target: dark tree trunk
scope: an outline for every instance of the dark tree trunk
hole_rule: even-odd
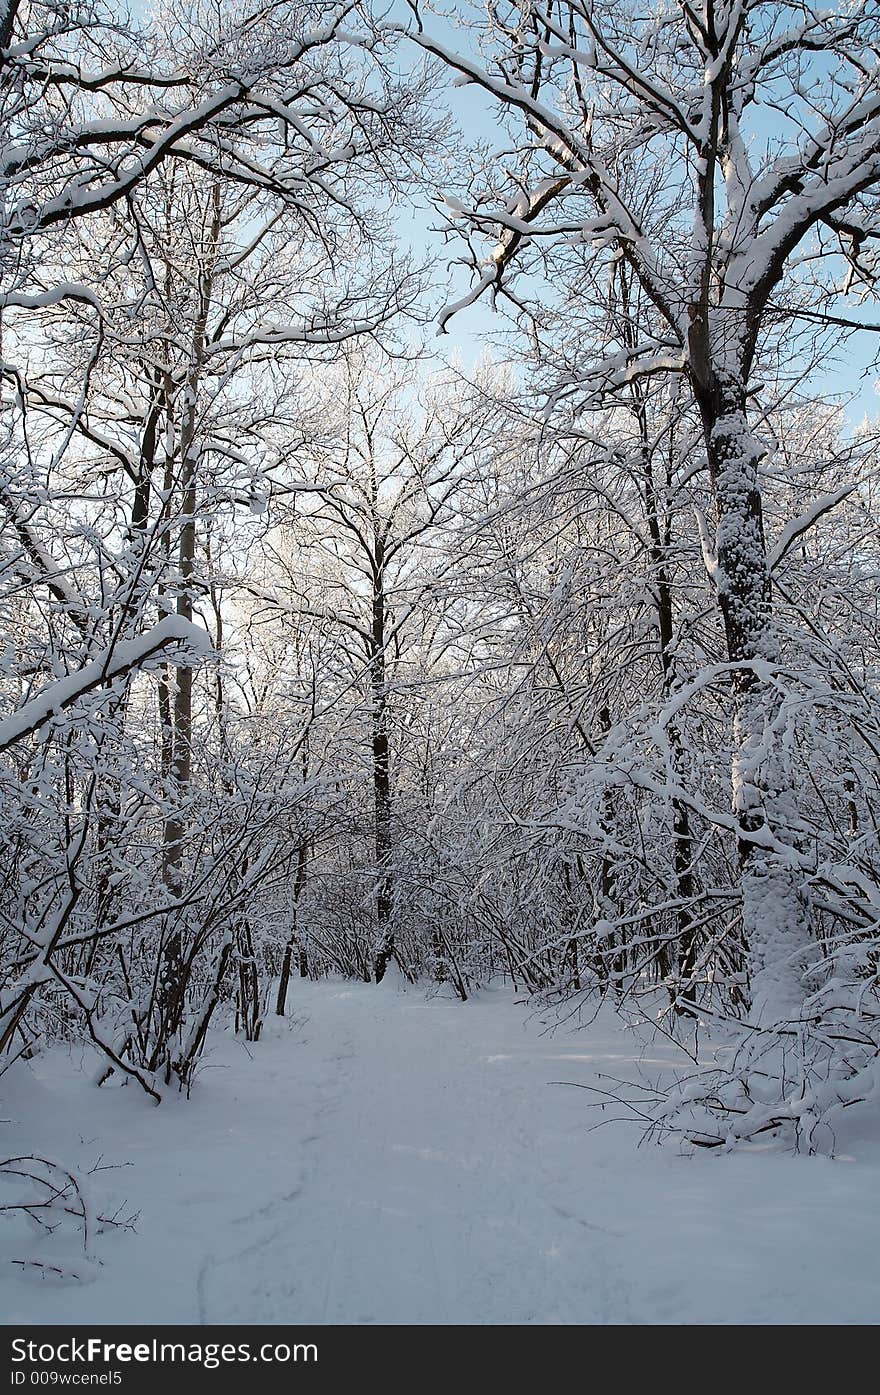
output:
[[[276,1015],[284,1016],[286,1009],[286,1002],[292,968],[293,951],[298,947],[299,969],[301,977],[307,977],[308,969],[305,949],[303,945],[298,943],[297,915],[299,898],[304,884],[307,855],[307,845],[301,842],[297,852],[297,865],[293,892],[294,900],[291,929],[284,951],[275,1008]]]
[[[393,923],[394,889],[390,863],[392,853],[390,758],[388,726],[386,644],[386,602],[384,588],[384,549],[381,539],[376,541],[372,612],[370,677],[372,704],[372,765],[374,808],[374,848],[377,873],[376,904],[376,945],[373,964],[375,981],[381,983],[394,952],[394,930]]]
[[[637,421],[641,448],[641,464],[657,625],[664,700],[670,697],[675,686],[674,645],[675,630],[673,592],[669,567],[671,517],[667,506],[662,516],[656,484],[644,387],[637,379],[631,385],[631,405]],[[695,965],[698,946],[693,924],[693,913],[690,905],[695,889],[692,867],[693,843],[688,806],[674,797],[671,802],[673,850],[673,871],[679,908],[676,914],[678,934],[674,951],[664,948],[658,956],[658,968],[665,977],[674,973],[681,986],[674,995],[677,1011],[691,1014],[695,1006],[695,989],[691,980]],[[671,723],[667,729],[673,764],[678,771],[683,763],[681,737],[677,724]],[[627,315],[627,344],[634,349],[637,343],[633,321]],[[624,275],[625,303],[628,307],[628,292]]]

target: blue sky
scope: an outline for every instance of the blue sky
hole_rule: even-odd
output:
[[[831,392],[851,397],[846,416],[854,427],[866,416],[880,416],[879,373],[868,368],[880,350],[880,334],[866,333],[851,337],[844,362],[826,364],[814,380],[817,393]],[[440,303],[458,300],[468,289],[469,279],[466,266],[447,266],[462,252],[430,229],[440,221],[425,202],[423,211],[398,209],[398,227],[403,240],[410,243],[420,260],[429,261],[438,287],[437,296]],[[446,358],[458,350],[465,370],[469,370],[486,347],[488,337],[508,327],[504,316],[493,312],[486,298],[453,317],[447,324],[447,333],[431,345]],[[445,98],[465,138],[499,143],[499,130],[494,102],[477,86],[452,87],[452,73],[446,78],[441,74]],[[474,50],[466,29],[453,19],[472,10],[471,4],[448,0],[445,16],[424,10],[425,28],[450,50]],[[129,0],[129,9],[140,18],[151,9],[150,0]],[[880,307],[866,307],[863,318],[880,323]],[[849,305],[841,306],[841,312],[858,319],[860,312]],[[403,21],[411,20],[410,8],[401,4],[399,14]]]
[[[855,427],[866,417],[880,416],[880,370],[870,367],[880,351],[880,333],[852,334],[847,345],[839,351],[836,362],[827,361],[811,381],[817,394],[832,393],[849,399],[846,412],[850,425]],[[446,355],[454,349],[460,350],[465,368],[469,368],[483,349],[487,337],[506,327],[507,322],[502,315],[493,313],[486,298],[453,317],[437,347]],[[465,138],[499,143],[499,131],[495,105],[487,94],[474,85],[454,88],[452,73],[444,83],[446,100]],[[441,236],[429,231],[440,220],[429,213],[413,216],[410,237],[436,258],[437,280],[448,279],[447,302],[458,300],[470,285],[466,266],[445,267],[458,254],[453,244],[445,244]],[[473,43],[466,29],[452,20],[424,10],[424,28],[448,49],[473,53]],[[849,302],[842,302],[837,312],[847,317],[880,324],[880,306],[868,305],[862,309]],[[775,118],[769,111],[764,118],[768,123],[766,130],[756,130],[757,137],[777,135],[771,124]],[[451,4],[446,13],[465,12],[472,6]]]

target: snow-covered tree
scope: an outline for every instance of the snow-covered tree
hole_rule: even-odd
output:
[[[678,375],[686,385],[701,424],[714,520],[702,527],[705,562],[715,588],[727,646],[723,665],[733,694],[732,808],[740,868],[743,932],[749,955],[752,1032],[778,1029],[782,1043],[795,1036],[782,1095],[812,1096],[812,1084],[830,1070],[825,1046],[807,1046],[816,1018],[806,1002],[814,988],[818,951],[807,885],[815,864],[802,824],[790,733],[793,690],[786,676],[765,519],[764,477],[771,444],[762,434],[761,371],[769,344],[800,318],[858,323],[840,304],[872,288],[880,174],[877,17],[871,6],[833,11],[776,3],[659,4],[644,10],[617,3],[538,3],[493,6],[473,23],[485,56],[451,52],[420,22],[411,28],[411,39],[450,65],[460,82],[480,84],[519,138],[514,157],[503,157],[467,201],[449,193],[451,216],[465,231],[493,239],[485,254],[476,253],[472,288],[446,315],[486,295],[521,305],[530,298],[529,278],[555,243],[567,247],[592,279],[593,298],[631,278],[647,307],[629,331],[604,336],[557,385],[556,403],[576,403],[580,413],[659,375]],[[832,504],[823,497],[801,502],[785,533],[799,536]],[[548,288],[543,325],[566,288],[557,282]],[[813,1118],[801,1102],[790,1116]]]

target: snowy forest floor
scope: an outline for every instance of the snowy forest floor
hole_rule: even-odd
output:
[[[597,1073],[653,1080],[675,1064],[669,1045],[648,1046],[609,1013],[587,1028],[545,1031],[546,1019],[498,988],[464,1005],[391,979],[382,985],[295,982],[290,1021],[268,1020],[266,1038],[253,1048],[219,1029],[212,1035],[190,1102],[174,1096],[155,1109],[135,1087],[95,1089],[81,1051],[53,1050],[29,1065],[20,1063],[0,1081],[0,1156],[40,1149],[76,1168],[121,1164],[89,1179],[98,1206],[140,1212],[136,1231],[111,1230],[94,1240],[94,1264],[83,1266],[72,1230],[41,1239],[13,1217],[0,1226],[0,1310],[6,1323],[725,1323],[876,1323],[880,1314],[880,1121],[861,1118],[833,1160],[790,1156],[769,1147],[724,1156],[639,1144],[640,1128],[624,1123],[591,1129],[601,1116],[588,1106],[591,1094],[552,1082],[596,1083]],[[53,1278],[9,1263],[26,1256],[80,1267],[83,1280]]]

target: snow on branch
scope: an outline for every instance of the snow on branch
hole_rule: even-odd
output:
[[[178,616],[168,616],[137,638],[112,644],[96,658],[73,674],[50,684],[16,711],[0,722],[0,753],[36,730],[52,716],[64,710],[90,691],[105,683],[143,666],[152,658],[174,645],[184,645],[185,655],[177,663],[194,664],[206,656],[209,647],[206,635],[194,625]]]
[[[856,491],[859,483],[851,482],[836,490],[822,495],[815,499],[803,513],[785,525],[768,557],[768,564],[771,571],[780,563],[795,542],[821,518]]]
[[[90,288],[79,282],[65,282],[41,293],[26,294],[22,292],[11,292],[0,296],[0,307],[7,308],[39,309],[53,307],[67,300],[74,301],[87,305],[98,312],[102,319],[105,313],[101,300]]]

